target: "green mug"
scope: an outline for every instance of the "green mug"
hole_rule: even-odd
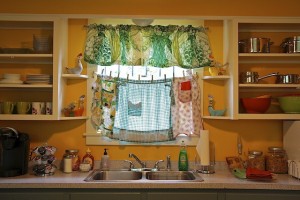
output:
[[[6,114],[12,114],[14,109],[14,104],[15,106],[14,102],[3,102],[3,113]]]
[[[27,114],[31,108],[31,103],[29,102],[17,102],[17,113],[20,114]]]

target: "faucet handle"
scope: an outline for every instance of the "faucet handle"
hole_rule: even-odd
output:
[[[134,165],[132,161],[128,160],[125,160],[123,161],[129,163],[129,168],[130,170],[134,168]]]
[[[164,160],[159,160],[155,162],[154,169],[159,170],[159,163],[164,162]]]

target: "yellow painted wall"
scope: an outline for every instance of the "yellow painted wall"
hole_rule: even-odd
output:
[[[23,1],[11,0],[0,6],[0,13],[35,13],[78,14],[117,15],[123,15],[129,17],[135,15],[150,16],[163,16],[167,17],[178,16],[230,16],[235,15],[240,16],[244,15],[249,16],[299,16],[298,7],[298,0],[281,1],[273,0],[271,6],[269,1],[254,0],[250,1],[233,0],[229,2],[212,0],[208,1],[192,0],[182,1],[178,0],[162,1],[154,0],[150,1],[128,0],[126,2],[121,0],[110,1],[90,0],[81,1],[77,0],[70,1],[50,0],[39,1],[31,0]],[[268,146],[282,145],[282,126],[281,121],[257,120],[240,120],[236,121],[226,120],[205,120],[204,123],[206,129],[210,130],[211,136],[210,140],[215,143],[216,149],[216,161],[224,161],[226,156],[237,155],[236,141],[238,134],[242,136],[244,151],[256,149],[263,150],[265,153]],[[78,148],[82,156],[87,147],[85,144],[85,139],[82,135],[85,131],[85,126],[84,121],[0,121],[0,126],[9,126],[14,127],[23,132],[30,133],[32,147],[45,143],[45,142],[58,148],[56,155],[60,160],[66,148]],[[178,152],[178,147],[109,146],[109,153],[112,159],[128,159],[128,152],[134,152],[143,159],[155,160],[164,159],[167,154],[171,154],[172,160],[177,160]],[[83,51],[85,36],[85,31],[83,27],[88,21],[84,19],[73,19],[69,21],[68,66],[74,65],[74,59],[78,53]],[[217,60],[222,60],[222,22],[217,21],[207,21],[205,25],[209,27],[209,35],[213,51]],[[68,88],[66,101],[73,100],[75,94],[86,92],[84,83],[76,81],[71,81]],[[96,159],[100,159],[105,147],[101,146],[92,146],[90,147]],[[189,146],[188,151],[191,160],[195,154],[195,149]],[[85,69],[86,71],[86,63],[84,63]]]

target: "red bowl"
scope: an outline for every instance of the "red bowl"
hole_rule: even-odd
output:
[[[264,113],[269,109],[271,102],[271,98],[242,98],[242,104],[245,109],[247,113]]]

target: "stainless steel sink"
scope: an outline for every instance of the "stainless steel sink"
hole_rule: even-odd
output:
[[[190,171],[121,171],[123,170],[117,171],[109,171],[95,170],[89,174],[83,181],[90,182],[115,181],[146,181],[153,182],[154,180],[159,181],[172,181],[172,182],[176,181],[183,182],[183,181],[188,182],[199,182],[203,181],[202,177],[197,174],[196,172]]]
[[[158,171],[154,172],[147,172],[146,175],[146,179],[149,180],[164,180],[185,181],[203,181],[202,177],[197,174],[196,172],[188,171]]]
[[[109,171],[95,170],[87,176],[84,180],[88,182],[105,181],[105,180],[108,181],[115,180],[113,181],[120,180],[137,180],[142,179],[143,175],[142,172],[128,171]]]

